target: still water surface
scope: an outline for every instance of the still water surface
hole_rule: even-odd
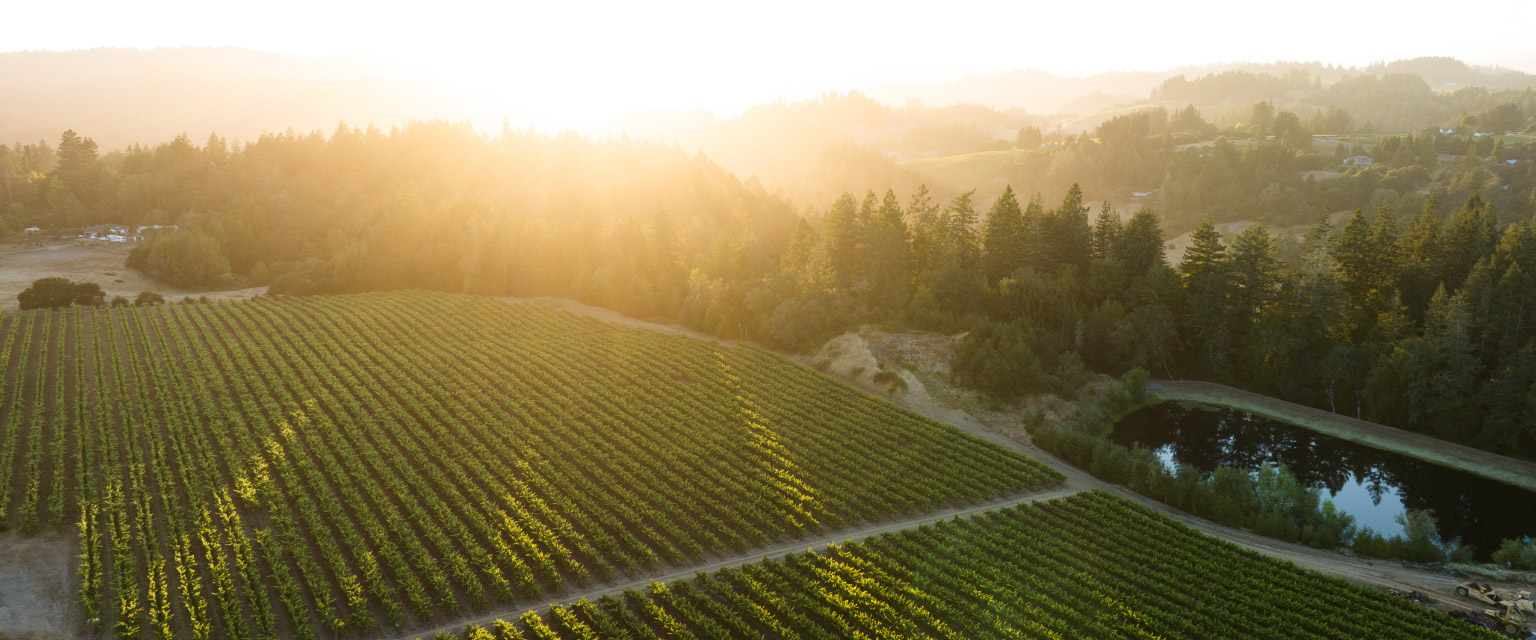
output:
[[[1191,465],[1207,472],[1219,466],[1254,469],[1267,462],[1284,463],[1300,480],[1317,488],[1341,510],[1354,516],[1356,523],[1390,536],[1403,532],[1394,517],[1408,509],[1429,509],[1437,519],[1441,536],[1475,546],[1478,556],[1486,560],[1502,539],[1536,534],[1536,493],[1409,457],[1357,444],[1237,410],[1187,403],[1165,403],[1140,409],[1120,421],[1109,438],[1125,446],[1138,443],[1152,450],[1166,464]]]

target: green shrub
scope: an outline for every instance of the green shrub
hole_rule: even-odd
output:
[[[1132,401],[1137,404],[1145,403],[1147,398],[1146,384],[1150,374],[1143,368],[1138,367],[1125,372],[1121,377],[1123,386],[1130,395]]]
[[[77,283],[61,277],[50,277],[37,280],[27,289],[17,295],[20,310],[67,307],[72,305],[99,306],[105,303],[106,297],[98,284],[81,282]]]
[[[1142,447],[1129,448],[1085,432],[1051,427],[1040,422],[1026,420],[1025,425],[1035,444],[1106,481],[1117,484],[1190,513],[1230,526],[1246,528],[1270,537],[1324,549],[1361,541],[1369,551],[1376,542],[1383,557],[1401,557],[1422,550],[1423,544],[1402,539],[1386,540],[1368,529],[1356,535],[1352,516],[1338,511],[1331,501],[1322,500],[1318,491],[1303,484],[1283,465],[1267,465],[1256,471],[1222,467],[1209,474],[1187,465],[1169,470],[1153,452]],[[1416,525],[1422,527],[1422,516],[1414,516]],[[1443,555],[1431,538],[1430,548]]]
[[[1531,570],[1536,569],[1536,540],[1528,536],[1518,540],[1514,539],[1504,539],[1500,546],[1492,555],[1493,562],[1504,565],[1513,569]]]

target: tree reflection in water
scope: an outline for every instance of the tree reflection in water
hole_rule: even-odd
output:
[[[1187,403],[1166,403],[1138,410],[1119,422],[1109,439],[1123,445],[1140,444],[1154,451],[1166,463],[1192,466],[1208,472],[1219,466],[1254,469],[1269,461],[1285,464],[1301,481],[1318,488],[1341,509],[1356,517],[1356,521],[1388,536],[1402,532],[1395,515],[1409,509],[1427,509],[1436,517],[1441,536],[1473,546],[1485,560],[1502,539],[1536,534],[1536,493],[1398,454],[1352,443],[1241,411]]]

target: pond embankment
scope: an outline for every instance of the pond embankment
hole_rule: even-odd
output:
[[[1401,454],[1536,492],[1536,462],[1517,459],[1416,433],[1354,418],[1210,382],[1157,380],[1149,383],[1148,388],[1158,401],[1190,401],[1240,410],[1302,427],[1340,439]]]

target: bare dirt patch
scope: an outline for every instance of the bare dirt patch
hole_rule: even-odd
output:
[[[960,336],[913,333],[893,334],[867,328],[843,334],[829,341],[817,352],[809,356],[790,356],[802,363],[847,381],[872,394],[903,398],[907,403],[925,406],[941,411],[945,403],[931,396],[930,389],[943,395],[947,392],[948,364]]]
[[[0,638],[34,638],[39,639],[80,637],[78,623],[80,614],[73,600],[74,554],[76,547],[72,536],[48,536],[22,537],[9,535],[0,538]]]
[[[125,263],[130,246],[123,244],[89,244],[61,241],[53,246],[29,247],[14,243],[0,244],[0,310],[15,310],[19,307],[16,296],[36,280],[48,277],[61,277],[80,282],[92,282],[100,285],[110,301],[113,296],[121,295],[130,299],[143,291],[157,292],[174,302],[184,297],[205,297],[227,299],[246,299],[260,294],[265,288],[261,287],[224,291],[193,291],[181,289],[153,280],[136,270],[126,268]]]

